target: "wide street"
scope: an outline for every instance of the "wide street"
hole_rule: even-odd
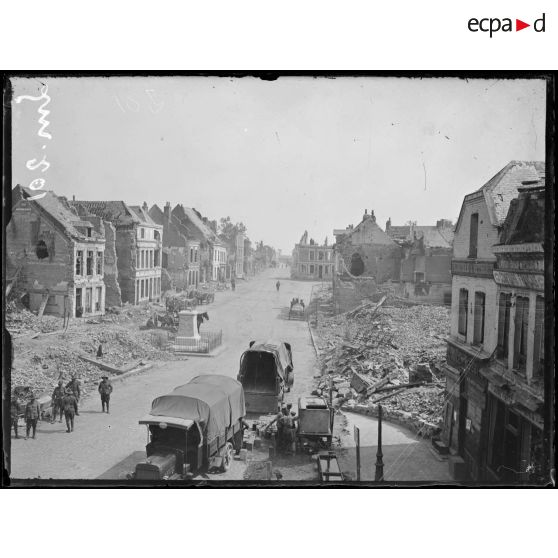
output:
[[[199,374],[224,374],[236,378],[241,354],[252,339],[271,339],[286,340],[292,344],[295,379],[293,389],[285,397],[296,406],[299,396],[309,395],[313,388],[313,376],[319,372],[307,322],[287,319],[289,302],[294,296],[309,302],[313,283],[288,280],[288,268],[270,269],[247,281],[238,281],[236,291],[217,292],[214,304],[202,307],[209,313],[209,320],[201,327],[210,330],[223,329],[223,351],[213,357],[192,357],[182,360],[155,363],[151,369],[115,382],[110,415],[102,413],[98,395],[93,393],[82,401],[74,432],[67,434],[64,423],[39,423],[36,440],[12,439],[12,479],[124,479],[145,456],[146,428],[138,424],[138,420],[149,411],[153,398],[168,392]],[[399,426],[384,423],[385,480],[448,481],[447,464],[438,462],[429,450],[427,441],[419,440]],[[375,419],[347,414],[336,416],[335,434],[340,441],[339,463],[347,478],[355,479],[356,458],[352,433],[354,424],[358,424],[362,433],[362,480],[373,480],[377,423]],[[316,480],[316,473],[308,456],[297,456],[293,458],[277,457],[273,468],[279,469],[285,480]],[[205,476],[214,480],[241,480],[246,463],[236,461],[226,474]],[[276,292],[275,284],[278,278],[281,282],[280,293]],[[254,457],[265,458],[264,451],[258,451]]]
[[[314,351],[306,322],[285,319],[289,302],[294,296],[309,300],[313,282],[289,281],[289,270],[285,268],[270,269],[247,281],[238,281],[236,291],[216,292],[215,303],[202,308],[209,313],[209,322],[205,322],[201,329],[223,331],[224,351],[214,357],[191,357],[186,360],[158,363],[151,369],[114,384],[110,415],[102,413],[97,393],[83,400],[73,433],[67,434],[64,423],[39,423],[36,440],[12,440],[12,478],[95,479],[124,460],[123,466],[117,468],[119,476],[124,473],[128,462],[131,466],[141,458],[146,442],[146,428],[138,424],[138,420],[149,411],[153,398],[168,392],[199,374],[224,374],[236,378],[241,354],[252,339],[271,339],[286,340],[292,342],[295,371],[295,386],[286,399],[296,402],[298,395],[309,394],[316,364]],[[278,277],[281,283],[280,293],[276,292],[275,284]]]

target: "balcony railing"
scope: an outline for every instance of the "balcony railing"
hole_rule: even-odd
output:
[[[492,278],[495,262],[493,261],[485,261],[474,259],[453,259],[451,263],[451,274],[455,275],[479,277]]]

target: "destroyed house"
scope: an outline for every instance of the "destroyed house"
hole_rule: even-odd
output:
[[[149,210],[149,214],[154,221],[163,227],[162,271],[163,291],[170,289],[177,290],[185,290],[197,286],[200,280],[200,242],[194,237],[193,233],[172,214],[170,203],[166,202],[163,211],[155,204]]]
[[[539,183],[544,175],[544,162],[512,161],[481,188],[465,197],[455,230],[454,251],[452,262],[452,296],[451,329],[445,366],[447,403],[444,413],[443,443],[448,447],[451,473],[457,478],[478,481],[508,481],[531,482],[537,474],[541,440],[540,406],[542,402],[540,387],[542,350],[543,266],[542,232],[543,218],[532,223],[533,216],[542,214],[543,195],[536,188],[526,189],[526,185]]]
[[[6,249],[8,276],[12,278],[11,291],[25,301],[30,310],[40,315],[47,314],[72,317],[103,315],[105,310],[104,260],[105,244],[105,233],[102,221],[94,216],[80,216],[64,198],[57,196],[50,190],[42,197],[30,200],[37,192],[17,185],[12,192],[12,218],[6,228]]]
[[[144,301],[159,301],[161,296],[161,260],[163,227],[154,222],[148,214],[146,203],[142,206],[130,206],[122,201],[80,201],[72,202],[77,207],[81,207],[86,211],[96,215],[114,227],[114,240],[116,257],[117,281],[122,303],[138,304]],[[111,293],[116,299],[118,293]]]
[[[200,269],[200,282],[215,281],[221,281],[225,279],[227,263],[227,249],[217,235],[215,222],[211,222],[194,209],[178,204],[172,211],[173,216],[192,233],[193,237],[199,241]]]
[[[336,272],[347,277],[372,277],[376,284],[399,279],[401,252],[399,245],[386,234],[377,223],[374,212],[365,210],[362,220],[356,227],[350,226],[345,229],[337,229],[333,231],[336,238],[335,250]]]
[[[295,246],[292,255],[291,277],[295,279],[332,280],[334,272],[333,247],[327,245],[327,240],[321,245],[317,243],[312,239],[308,240],[308,232],[305,231],[300,240]]]
[[[453,252],[453,227],[452,222],[444,219],[439,220],[435,226],[418,226],[413,223],[407,226],[392,226],[390,218],[386,224],[386,234],[401,246],[400,293],[403,297],[419,301],[451,305],[451,263]]]

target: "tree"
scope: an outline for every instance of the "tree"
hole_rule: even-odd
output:
[[[245,234],[247,230],[245,225],[241,222],[234,224],[232,223],[231,218],[229,216],[220,219],[219,228],[219,235],[220,239],[228,245],[232,249],[234,249],[236,245],[236,238],[238,234]]]

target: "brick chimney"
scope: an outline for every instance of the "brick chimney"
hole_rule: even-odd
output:
[[[148,211],[148,206],[146,202],[144,201],[142,205],[142,209],[146,212]]]
[[[391,219],[389,216],[387,223],[386,221],[385,231],[388,232],[391,228]]]
[[[166,202],[163,211],[165,220],[168,222],[170,222],[171,212],[171,206],[170,202]]]

